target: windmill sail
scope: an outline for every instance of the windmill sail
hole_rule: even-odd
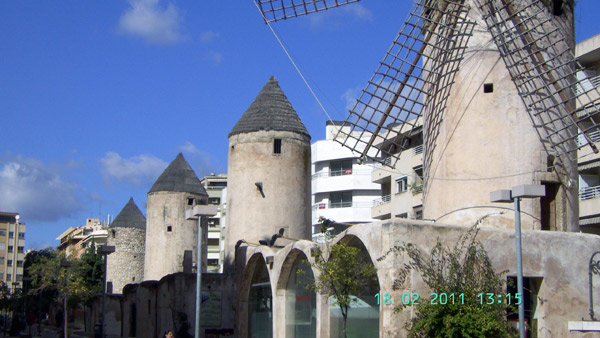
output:
[[[351,3],[357,2],[360,0],[256,0],[263,15],[265,22],[268,23],[308,14],[321,11]]]
[[[453,79],[474,26],[467,18],[468,9],[462,2],[423,0],[416,3],[403,27],[360,96],[345,122],[349,128],[341,129],[336,140],[356,153],[366,157],[393,167],[403,149],[408,145],[408,139],[421,123],[421,119],[424,113],[434,115],[443,111]]]
[[[484,18],[518,91],[542,142],[548,153],[557,156],[558,162],[566,163],[577,149],[575,140],[582,140],[578,145],[589,144],[596,153],[597,151],[589,135],[600,132],[600,94],[596,86],[585,86],[586,79],[578,76],[584,70],[574,57],[573,51],[566,38],[559,33],[561,28],[551,12],[546,4],[538,0],[477,0],[478,4],[483,12]],[[569,6],[568,1],[563,6]]]

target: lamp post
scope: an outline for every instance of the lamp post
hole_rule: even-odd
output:
[[[198,234],[197,239],[197,246],[196,283],[196,293],[195,316],[195,337],[200,337],[200,323],[201,301],[202,297],[201,292],[202,264],[202,239],[203,235],[202,228],[202,218],[205,217],[217,215],[217,205],[196,205],[192,210],[186,211],[186,219],[197,219]]]
[[[61,262],[61,267],[65,269],[65,287],[64,294],[63,315],[63,319],[64,323],[63,330],[64,328],[63,336],[64,338],[68,338],[68,331],[67,333],[68,327],[68,320],[67,303],[67,299],[68,291],[67,293],[68,275],[68,269],[73,264],[69,261],[65,260]]]
[[[103,279],[102,304],[102,309],[101,332],[101,338],[105,338],[105,313],[106,291],[107,267],[107,256],[111,253],[115,252],[115,246],[102,245],[98,249],[98,253],[103,255],[104,273]]]
[[[512,190],[499,190],[491,192],[491,202],[506,203],[514,202],[515,220],[515,235],[516,245],[517,267],[517,281],[518,293],[521,297],[524,295],[523,288],[522,256],[521,233],[520,199],[527,198],[545,197],[545,186],[541,185],[520,185],[512,188]],[[525,338],[524,313],[524,302],[522,301],[518,305],[519,317],[519,330],[520,338]]]

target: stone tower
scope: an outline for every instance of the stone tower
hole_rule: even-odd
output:
[[[466,46],[463,57],[451,88],[443,116],[425,113],[424,127],[426,155],[424,159],[425,181],[423,204],[424,218],[450,224],[471,225],[485,216],[484,225],[505,228],[514,227],[513,204],[490,203],[490,192],[526,184],[546,185],[546,198],[523,199],[521,203],[523,229],[567,231],[577,231],[578,224],[576,151],[570,159],[563,158],[562,168],[555,167],[555,157],[547,152],[536,130],[536,123],[532,123],[514,82],[475,1],[469,0],[470,7],[468,18],[477,24]],[[572,46],[574,42],[572,7],[564,5],[561,14],[546,10],[547,22],[537,30],[548,32],[556,29],[556,41],[563,40]],[[575,147],[574,141],[566,143],[568,147]],[[565,135],[573,131],[564,130]]]
[[[282,228],[284,228],[284,236],[299,239],[309,239],[311,234],[310,227],[310,136],[302,122],[280,87],[276,79],[272,76],[229,134],[227,210],[226,243],[225,250],[225,270],[229,269],[235,256],[235,246],[237,241],[242,239],[256,244],[261,240],[268,240]]]
[[[109,226],[108,231],[107,245],[111,246],[115,246],[115,251],[108,256],[107,265],[107,282],[113,282],[113,293],[121,293],[124,286],[130,283],[138,283],[143,280],[146,231],[146,219],[132,198],[131,198]]]
[[[198,204],[207,204],[208,195],[194,172],[180,152],[159,177],[148,193],[147,206],[146,251],[144,267],[144,280],[158,280],[168,274],[184,271],[184,256],[186,251],[193,253],[192,260],[196,262],[197,232],[197,220],[185,220],[185,211]],[[206,235],[203,241],[203,247],[206,247]],[[204,254],[203,268],[205,269],[206,263]]]

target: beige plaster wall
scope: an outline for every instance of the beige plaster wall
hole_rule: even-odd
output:
[[[237,241],[241,239],[255,243],[262,239],[269,240],[281,227],[285,229],[285,236],[300,239],[309,239],[311,234],[310,185],[310,144],[308,138],[297,133],[277,131],[260,131],[256,132],[233,135],[229,143],[228,166],[227,215],[225,254],[226,268],[233,263],[234,247]],[[282,139],[282,154],[273,154],[273,141],[276,137]],[[264,198],[254,183],[262,181]]]

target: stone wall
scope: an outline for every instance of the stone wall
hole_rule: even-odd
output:
[[[143,281],[145,248],[145,229],[117,227],[108,229],[107,245],[115,246],[115,253],[108,255],[107,268],[107,282],[112,282],[113,286],[113,293],[121,294],[124,286],[130,283],[137,283]]]

